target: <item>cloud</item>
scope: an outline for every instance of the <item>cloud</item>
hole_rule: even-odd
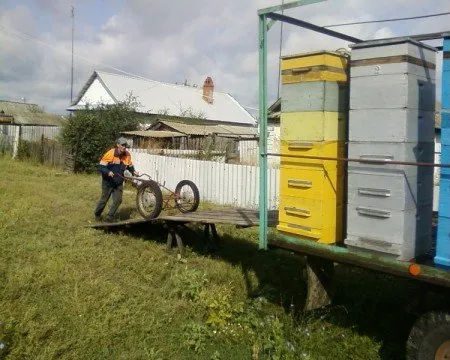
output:
[[[23,32],[31,33],[35,32],[36,25],[34,16],[32,11],[29,7],[22,5],[18,5],[11,10],[6,12],[1,11],[0,16],[1,24],[8,26],[20,26]]]
[[[156,80],[174,83],[184,81],[201,86],[206,76],[212,76],[217,90],[231,93],[243,106],[258,107],[258,26],[257,9],[278,4],[276,0],[195,0],[170,3],[154,0],[130,0],[125,2],[113,0],[36,0],[37,11],[28,0],[17,0],[8,6],[0,4],[0,23],[8,28],[0,28],[0,40],[2,47],[0,54],[0,91],[8,99],[15,100],[25,97],[31,101],[37,102],[54,112],[62,113],[70,103],[71,25],[68,10],[73,3],[77,10],[76,25],[74,93],[78,92],[95,69],[112,71],[107,65]],[[401,0],[330,0],[325,2],[289,10],[285,14],[321,25],[394,17],[440,12],[448,10],[447,0],[440,0],[424,3]],[[448,16],[411,22],[374,24],[340,27],[334,29],[362,39],[381,38],[407,34],[445,30]],[[283,28],[282,55],[318,50],[335,50],[349,43],[285,24]],[[276,24],[269,33],[268,69],[269,79],[269,101],[275,100],[278,89],[278,77],[280,25]],[[47,45],[34,40],[26,40],[16,35],[11,27],[36,37]],[[49,23],[42,24],[41,18],[45,18]]]

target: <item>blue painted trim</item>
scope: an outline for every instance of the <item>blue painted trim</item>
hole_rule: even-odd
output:
[[[433,261],[437,264],[450,267],[450,178],[450,168],[441,168],[440,183],[439,212],[436,247],[436,255]],[[441,132],[441,141],[443,145],[441,147],[441,163],[448,163],[450,160],[450,145],[446,145],[450,143],[449,135],[450,123],[450,61],[449,56],[444,56],[443,61],[442,84],[442,129],[446,130]],[[443,48],[444,54],[450,53],[450,37],[445,37],[443,43]]]

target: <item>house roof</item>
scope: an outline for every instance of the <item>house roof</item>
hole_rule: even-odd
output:
[[[168,138],[179,137],[183,137],[187,136],[187,135],[177,132],[165,131],[143,130],[139,130],[141,131],[131,131],[121,132],[121,134],[128,135],[153,138]]]
[[[270,105],[268,109],[268,113],[280,112],[281,110],[281,99],[280,97],[271,105]]]
[[[280,121],[281,113],[281,98],[278,98],[268,109],[268,115],[267,115],[269,123],[270,122],[278,122]]]
[[[170,84],[142,78],[98,71],[94,71],[74,102],[68,110],[75,110],[83,108],[88,104],[95,105],[103,100],[90,91],[91,86],[100,86],[104,96],[114,103],[125,101],[130,94],[136,97],[140,105],[136,110],[141,113],[161,114],[173,116],[190,117],[194,114],[208,120],[246,125],[254,125],[256,121],[232,96],[224,92],[214,91],[212,105],[203,99],[203,89],[198,87]]]
[[[164,125],[176,131],[187,135],[191,135],[204,136],[214,134],[225,136],[234,137],[257,137],[258,132],[257,128],[245,126],[223,125],[197,125],[167,121],[159,121],[153,125],[148,129],[154,130]]]
[[[8,120],[12,118],[12,124],[31,125],[40,125],[61,126],[65,118],[65,116],[46,113],[36,104],[25,103],[0,100],[0,111],[1,117],[4,122],[11,122]]]

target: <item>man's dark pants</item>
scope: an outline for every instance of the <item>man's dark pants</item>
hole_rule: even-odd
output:
[[[110,197],[112,196],[112,203],[109,211],[107,216],[107,220],[112,220],[118,208],[122,202],[123,188],[123,184],[117,185],[112,184],[106,180],[102,179],[102,194],[94,213],[96,217],[100,217]]]

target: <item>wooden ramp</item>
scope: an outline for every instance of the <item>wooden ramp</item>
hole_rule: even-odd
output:
[[[164,215],[154,219],[133,219],[111,223],[96,223],[88,226],[99,229],[108,229],[130,227],[137,224],[150,223],[162,223],[166,225],[168,230],[167,241],[167,249],[170,250],[175,242],[178,247],[181,256],[184,256],[184,247],[181,235],[183,233],[182,227],[189,223],[195,223],[204,225],[204,240],[206,249],[213,249],[220,246],[220,240],[216,228],[216,224],[230,224],[240,228],[258,226],[260,223],[259,211],[246,209],[230,208],[232,209],[216,209],[205,211],[200,211],[189,213],[180,213],[176,215]],[[268,213],[268,226],[272,227],[276,226],[278,219],[278,211],[271,209]]]

